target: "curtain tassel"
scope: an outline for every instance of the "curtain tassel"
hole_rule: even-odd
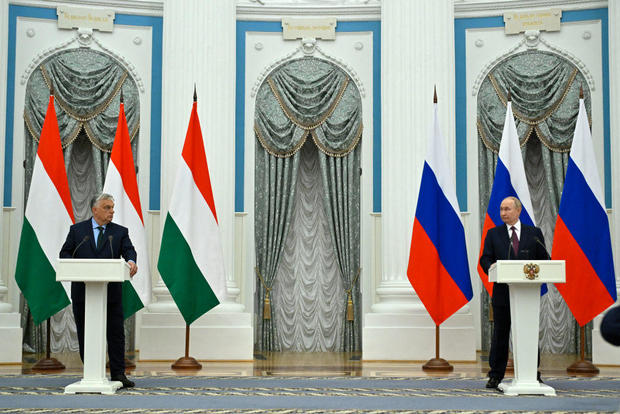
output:
[[[354,321],[354,311],[352,299],[351,291],[349,291],[347,297],[348,295],[347,303],[346,320],[349,321]]]
[[[267,292],[264,303],[263,314],[263,319],[266,320],[271,320],[271,306],[270,301],[269,292]]]

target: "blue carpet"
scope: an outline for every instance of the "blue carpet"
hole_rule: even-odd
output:
[[[64,386],[81,379],[73,375],[1,375],[0,380],[0,413],[194,413],[206,411],[220,413],[286,413],[309,412],[349,413],[360,412],[368,413],[391,412],[405,413],[422,412],[467,412],[471,413],[540,412],[568,413],[583,412],[618,412],[620,408],[620,379],[599,377],[591,378],[573,378],[565,377],[545,378],[545,382],[556,389],[557,397],[528,396],[508,397],[495,390],[488,390],[484,387],[486,380],[482,378],[380,378],[358,377],[214,377],[132,376],[137,388],[121,390],[112,396],[83,394],[77,395],[64,395]]]

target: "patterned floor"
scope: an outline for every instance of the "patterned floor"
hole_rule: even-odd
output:
[[[565,377],[547,377],[544,381],[556,389],[557,397],[520,396],[508,397],[496,391],[484,388],[485,380],[481,378],[452,377],[423,378],[401,377],[341,377],[303,376],[293,377],[181,376],[174,375],[132,376],[136,383],[136,388],[122,390],[112,396],[89,395],[64,395],[63,387],[77,380],[79,376],[69,374],[49,375],[34,375],[0,374],[0,413],[165,413],[191,413],[204,412],[227,413],[287,413],[310,412],[348,413],[462,412],[472,413],[539,412],[569,413],[580,412],[618,412],[620,408],[620,377],[577,378]]]

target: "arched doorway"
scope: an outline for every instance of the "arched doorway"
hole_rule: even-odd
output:
[[[580,87],[583,87],[587,111],[591,114],[591,99],[587,81],[575,64],[554,53],[537,50],[527,50],[513,55],[501,61],[486,75],[478,93],[477,112],[480,214],[485,215],[492,186],[506,110],[506,93],[510,88],[515,119],[537,226],[542,229],[549,253],[552,245],[554,229],[579,106],[578,101]],[[557,289],[552,284],[541,302],[540,347],[542,352],[555,353],[577,353],[579,331],[576,322]],[[482,349],[488,351],[492,323],[489,318],[489,296],[483,293],[482,304]],[[590,337],[588,333],[586,345],[589,350]]]
[[[260,351],[360,351],[361,308],[359,284],[360,254],[360,165],[362,125],[361,97],[356,86],[348,74],[333,64],[311,56],[286,62],[274,70],[259,87],[255,108],[255,134],[257,141],[255,165],[255,184],[256,308],[256,349]]]
[[[121,88],[124,96],[125,110],[136,165],[140,120],[139,91],[135,82],[124,67],[116,60],[104,53],[87,48],[76,48],[61,51],[44,60],[29,77],[25,92],[24,121],[25,125],[24,154],[24,198],[27,198],[40,134],[47,107],[50,91],[54,90],[56,111],[75,218],[79,222],[90,217],[89,199],[96,193],[102,191],[117,124]],[[67,307],[52,317],[52,332],[51,347],[53,352],[78,350],[77,340],[71,307]],[[21,307],[24,349],[41,353],[44,349],[42,325],[34,327],[27,305],[22,297]],[[126,325],[127,348],[133,349],[134,323],[131,318]]]

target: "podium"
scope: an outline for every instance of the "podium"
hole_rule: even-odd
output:
[[[82,380],[71,384],[65,387],[65,394],[87,393],[114,394],[116,390],[122,387],[122,383],[117,381],[112,382],[107,379],[105,367],[106,359],[107,286],[109,282],[122,282],[130,279],[129,272],[129,265],[122,259],[58,259],[56,274],[56,281],[85,282],[85,315],[84,338],[84,363]]]
[[[499,260],[489,268],[489,281],[499,283],[505,283],[509,285],[511,323],[511,330],[513,345],[514,371],[514,379],[507,383],[503,382],[497,387],[507,395],[531,394],[555,396],[555,391],[551,386],[537,382],[540,299],[540,288],[542,283],[565,283],[565,260]]]

